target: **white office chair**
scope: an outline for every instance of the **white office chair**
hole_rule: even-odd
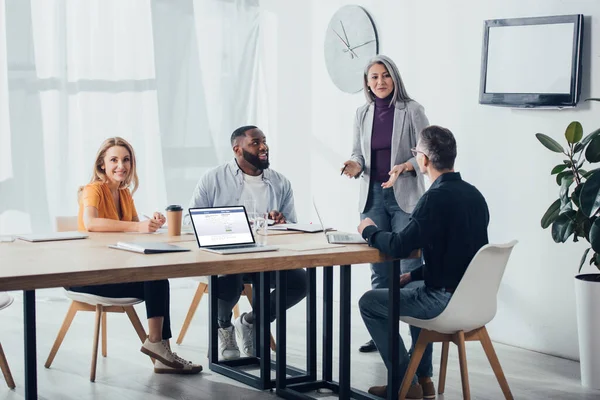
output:
[[[490,244],[483,247],[477,252],[467,269],[446,308],[440,315],[432,319],[426,320],[409,317],[400,317],[401,321],[422,329],[416,344],[400,390],[399,399],[404,400],[412,381],[406,377],[413,377],[427,344],[434,342],[442,342],[442,351],[438,394],[444,394],[449,345],[450,340],[458,346],[463,394],[465,400],[470,399],[470,394],[465,347],[465,341],[480,341],[506,399],[513,399],[508,383],[505,377],[485,326],[489,322],[494,318],[497,310],[497,292],[510,255],[517,241],[512,241],[506,244],[496,245]]]
[[[199,304],[204,294],[208,292],[208,284],[209,282],[208,277],[194,277],[193,279],[199,282],[198,287],[195,294],[185,319],[179,335],[176,342],[177,344],[181,344],[185,336]],[[252,285],[244,284],[244,289],[241,296],[246,296],[251,306],[252,305],[253,297]],[[239,305],[235,304],[233,311],[233,315],[236,319],[240,316]],[[270,346],[273,351],[276,351],[276,343],[271,333]]]
[[[102,356],[107,357],[107,313],[126,313],[130,320],[142,344],[147,336],[144,328],[133,306],[142,302],[143,300],[135,298],[110,298],[65,290],[65,295],[72,300],[71,304],[45,364],[46,369],[50,367],[75,316],[78,311],[96,312],[93,348],[90,377],[90,381],[95,381],[100,328],[102,325]],[[56,229],[60,232],[77,230],[77,217],[56,217]]]
[[[0,343],[0,368],[4,376],[7,386],[11,389],[15,389],[15,383],[12,376],[8,363]],[[2,292],[0,295],[0,310],[9,307],[13,302],[13,297],[6,293]]]

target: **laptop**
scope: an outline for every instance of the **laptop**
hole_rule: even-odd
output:
[[[328,232],[332,228],[325,228],[325,226],[318,210],[316,203],[313,198],[313,204],[318,218],[322,228],[327,240],[331,244],[363,244],[367,241],[359,234],[348,233],[340,232]]]
[[[279,248],[273,246],[256,244],[248,218],[244,206],[226,207],[190,208],[189,213],[196,238],[200,249],[219,254],[232,254],[258,252],[274,251]]]
[[[40,234],[35,234],[17,235],[16,238],[22,240],[32,242],[41,242],[52,241],[71,240],[84,239],[88,238],[88,235],[80,232],[74,231],[67,232],[55,232]]]

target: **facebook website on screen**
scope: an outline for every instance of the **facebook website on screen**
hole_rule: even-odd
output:
[[[212,246],[253,243],[253,238],[250,229],[243,207],[229,207],[225,208],[217,208],[193,210],[190,211],[193,222],[199,243],[201,247]]]

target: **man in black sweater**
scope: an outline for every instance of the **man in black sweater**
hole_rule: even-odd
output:
[[[422,173],[427,174],[432,184],[429,190],[422,196],[412,214],[409,224],[399,233],[383,232],[368,218],[362,221],[357,229],[370,245],[391,256],[401,258],[408,257],[414,249],[423,249],[424,264],[415,270],[400,276],[400,315],[424,319],[434,318],[444,310],[473,257],[481,247],[488,243],[487,229],[489,220],[489,212],[485,199],[477,189],[461,179],[460,173],[454,172],[454,163],[456,156],[456,142],[452,133],[447,129],[437,126],[429,126],[422,131],[418,144],[413,150]],[[399,363],[401,376],[397,378],[401,380],[409,363],[409,355],[400,337],[400,353],[398,359],[390,360],[388,356],[388,289],[373,289],[364,294],[360,300],[359,305],[362,317],[387,367],[393,362]],[[407,399],[435,398],[435,388],[430,378],[414,376]],[[369,393],[385,397],[386,386],[369,388]],[[421,329],[411,326],[411,334],[414,344]],[[432,368],[430,359],[425,361]]]

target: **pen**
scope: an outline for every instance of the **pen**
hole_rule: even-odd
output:
[[[340,175],[344,175],[343,174],[347,166],[346,164],[342,170]]]

